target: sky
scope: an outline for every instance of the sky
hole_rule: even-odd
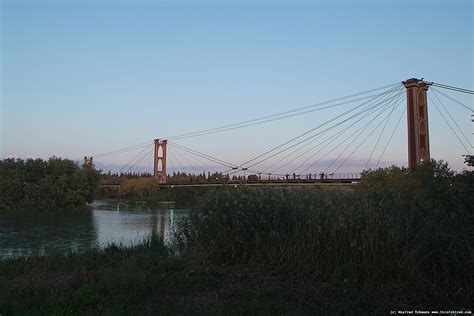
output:
[[[423,1],[171,1],[81,1],[1,0],[1,78],[0,157],[46,157],[54,155],[74,159],[91,156],[161,138],[238,122],[309,105],[398,82],[414,77],[474,90],[473,37],[473,2],[469,0]],[[341,107],[251,127],[175,141],[180,144],[235,164],[239,164],[337,115]],[[464,168],[462,155],[467,153],[441,116],[430,105],[429,112],[431,157],[448,161],[454,169]],[[385,164],[407,165],[406,119],[401,121],[383,158]],[[445,106],[472,144],[471,112],[445,100]],[[129,162],[138,152],[96,158],[102,168],[115,168]],[[368,144],[350,157],[346,172],[355,171],[369,156],[373,146]],[[445,92],[472,108],[473,98],[463,94]],[[176,153],[169,153],[174,165],[191,165]],[[377,151],[386,143],[391,130],[390,124]],[[137,165],[150,168],[149,158]]]

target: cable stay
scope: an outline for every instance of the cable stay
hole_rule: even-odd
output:
[[[435,93],[433,94],[440,94],[447,98],[453,102],[457,104],[471,112],[474,112],[474,109],[471,107],[469,107],[466,105],[457,100],[437,89],[433,89],[431,90]]]
[[[263,171],[265,171],[272,168],[276,165],[283,161],[292,156],[296,153],[307,147],[310,144],[327,134],[334,128],[335,128],[341,125],[339,125],[334,124],[330,129],[327,129],[323,132],[318,135],[318,136],[308,140],[307,142],[303,143],[298,148],[294,150],[289,152],[289,153],[273,163],[269,166],[263,169]],[[326,142],[327,141],[333,137],[334,135],[329,138],[322,142],[321,142],[300,154],[292,159],[294,161],[295,161],[309,152],[317,147],[322,143]],[[281,165],[276,169],[272,169],[274,172],[284,167],[292,161],[290,160],[286,163],[282,165]],[[353,122],[351,126],[355,124],[361,120],[363,118],[373,112],[369,112],[359,119],[354,123]]]
[[[390,119],[387,119],[377,139],[366,163],[364,167],[364,170],[366,170],[372,158],[384,132],[388,124],[389,120]],[[398,98],[395,102],[396,105],[398,105],[400,101],[399,98],[400,100],[401,93]],[[395,105],[393,106],[396,107]],[[393,114],[393,109],[392,112]]]
[[[292,172],[295,172],[302,166],[320,152],[325,148],[333,141],[338,137],[344,134],[353,126],[375,112],[377,108],[373,108],[368,112],[351,124],[341,129],[340,131],[326,139],[320,142],[314,146],[308,149],[291,160],[282,165],[272,171],[276,171],[288,165],[290,162],[295,161],[318,147],[326,142],[326,145],[321,148],[302,162],[297,167],[292,170]],[[293,153],[298,151],[306,147],[305,145],[296,150],[291,152],[283,158],[287,158],[293,154]],[[402,88],[397,97],[399,99],[402,92]],[[311,143],[315,140],[321,137],[316,137],[309,143]],[[273,165],[265,169],[269,169],[276,164],[275,162]],[[280,162],[285,159],[281,159],[276,163]],[[341,125],[337,125],[334,127],[338,127]],[[385,100],[379,103],[382,104]],[[325,133],[319,136],[324,136]]]
[[[386,108],[382,110],[381,110],[373,120],[371,120],[359,129],[355,135],[352,139],[347,145],[331,163],[327,166],[323,172],[323,173],[327,173],[327,172],[336,161],[351,147],[368,128],[375,120],[377,118],[388,109]],[[337,148],[342,144],[341,142],[339,145],[334,148]],[[378,124],[380,124],[385,120],[383,120]],[[344,140],[342,141],[346,142],[348,139]],[[367,137],[371,136],[369,134]],[[366,137],[364,141],[367,139]],[[374,131],[375,129],[371,130]]]
[[[402,119],[405,115],[407,110],[406,107],[405,107],[396,124],[383,150],[377,161],[375,168],[378,168],[379,165],[381,160],[383,157],[386,151],[386,150],[391,142],[392,139]]]
[[[176,147],[191,154],[195,155],[225,166],[228,167],[234,167],[235,165],[217,158],[211,156],[183,146],[175,143],[168,142],[168,144],[172,146],[172,147]]]
[[[138,166],[138,164],[139,164],[147,159],[149,159],[151,156],[153,149],[150,149],[150,150],[146,152],[132,165],[124,172],[127,173],[131,171],[131,170]]]
[[[456,121],[452,116],[448,110],[437,95],[435,95],[435,97],[451,119],[452,121],[458,129],[459,131],[466,141],[470,146],[472,148],[473,146],[462,130],[459,126]]]
[[[356,147],[337,167],[333,170],[333,173],[336,173],[348,159],[350,159],[352,156],[367,140],[378,128],[384,121],[387,122],[389,122],[388,121],[395,109],[397,107],[401,104],[400,103],[399,101],[393,108],[384,120],[381,121],[367,136],[363,138],[362,142],[358,145]]]
[[[171,143],[171,146],[175,148],[178,148],[186,152],[194,155],[208,160],[219,164],[225,166],[229,167],[234,166],[230,163],[222,160],[203,153],[197,151],[183,146],[175,143]]]
[[[182,156],[179,156],[184,160],[185,160],[189,167],[194,165],[196,169],[199,168],[203,168],[209,170],[210,170],[216,167],[215,166],[207,165],[205,164],[201,161],[196,158],[196,155],[191,155],[187,152],[175,146],[176,147],[173,147],[175,153],[179,153],[178,152],[182,154]],[[206,162],[209,162],[209,159],[205,159]],[[202,157],[198,156],[202,159],[204,159]]]
[[[112,151],[94,155],[93,157],[102,157],[112,155],[121,154],[123,153],[132,151],[137,150],[141,148],[149,146],[153,144],[153,141],[149,141],[147,142],[141,143],[136,145],[120,149]]]
[[[326,144],[316,152],[310,156],[298,165],[293,171],[295,171],[301,167],[318,154],[328,146],[336,139],[340,136],[346,133],[350,128],[356,124],[369,116],[374,113],[376,109],[368,113],[359,119],[355,122],[343,129],[338,133],[332,136]],[[339,146],[344,143],[347,139],[337,145],[331,150],[322,157],[316,161],[311,165],[301,172],[304,172],[313,167],[320,161],[326,157],[332,152]],[[383,107],[381,111],[383,111],[389,108],[394,100],[396,105],[402,94],[402,89],[396,98],[391,100]],[[357,133],[360,129],[355,132]],[[375,118],[370,119],[374,120]],[[367,122],[365,126],[368,124]]]
[[[462,141],[458,134],[457,133],[446,118],[442,112],[438,107],[436,103],[430,98],[430,102],[434,105],[438,112],[442,117],[455,136],[466,151],[466,152],[470,154],[470,151]]]
[[[448,85],[434,82],[429,82],[422,80],[425,83],[431,86],[454,91],[462,93],[474,95],[474,90],[467,89],[453,86]]]
[[[169,162],[170,166],[170,170],[173,170],[173,172],[179,172],[178,166],[182,166],[181,169],[184,169],[184,165],[181,160],[182,159],[178,158],[178,155],[176,150],[175,150],[168,152],[169,158],[170,156]],[[177,164],[173,164],[175,160]]]
[[[391,102],[394,100],[390,100],[392,101],[385,106],[384,106],[375,117],[371,119],[361,127],[355,131],[355,132],[352,136],[348,138],[343,140],[336,145],[328,152],[302,171],[303,173],[312,168],[319,162],[326,157],[331,153],[338,148],[343,144],[348,141],[353,137],[353,139],[349,144],[339,155],[326,169],[323,173],[325,173],[334,163],[350,146],[353,142],[355,142],[366,129],[369,126],[381,115],[391,107]],[[299,165],[298,168],[302,166],[302,164]]]
[[[122,173],[122,172],[125,168],[129,167],[125,173],[129,171],[134,165],[131,164],[137,163],[143,159],[144,159],[145,156],[147,152],[150,152],[151,155],[152,148],[145,147],[128,162],[119,169],[117,173]]]
[[[340,101],[345,100],[373,92],[393,87],[399,85],[399,83],[396,83],[354,94],[343,97],[323,102],[286,111],[257,118],[221,126],[178,135],[170,136],[166,139],[174,140],[205,135],[218,132],[255,125],[291,117],[325,109],[342,105],[359,101],[372,97],[373,95],[366,96],[356,99],[331,105],[326,107],[320,108],[319,107]]]
[[[345,120],[337,123],[323,131],[309,137],[300,142],[289,147],[273,155],[255,163],[250,166],[251,167],[262,162],[267,160],[277,155],[282,152],[294,147],[302,143],[331,129],[336,126],[341,124],[361,114],[370,109],[370,105],[371,105],[373,101],[376,101],[381,98],[381,95],[373,98],[372,99],[362,103],[343,113],[334,117],[315,127],[279,145],[258,156],[251,159],[252,160],[247,161],[240,166],[242,166],[254,161],[294,141],[313,132],[337,119],[343,117],[359,108],[366,106],[363,110],[351,116]],[[390,89],[392,94],[395,92],[395,88]]]
[[[362,110],[341,121],[318,133],[310,136],[290,146],[256,162],[254,161],[267,155],[277,150],[283,146],[287,145],[311,133],[348,114],[364,106],[378,98],[372,98],[372,99],[350,109],[339,115],[291,139],[251,159],[240,165],[241,166],[245,166],[249,168],[261,163],[273,157],[298,145],[314,137],[319,135],[335,126],[339,125],[346,122],[351,119],[366,112],[372,108],[378,106],[379,104]],[[399,86],[398,86],[391,89],[392,97],[395,92],[398,92]],[[248,163],[254,162],[253,165]],[[380,98],[380,96],[377,97]]]
[[[340,103],[330,104],[339,101],[346,100],[352,98],[398,85],[400,83],[397,83],[353,94],[343,97],[334,99],[316,104],[282,112],[257,118],[236,123],[226,125],[209,129],[201,130],[184,134],[175,135],[167,138],[174,140],[205,135],[218,132],[226,131],[232,129],[240,128],[258,124],[270,122],[275,120],[279,120],[291,117],[325,109],[359,101],[376,96],[374,95],[370,95]],[[111,155],[116,155],[136,150],[148,145],[153,144],[153,140],[149,140],[149,141],[111,151],[92,155],[95,157],[103,157]],[[325,107],[320,107],[328,104],[332,105]],[[382,93],[387,93],[390,91],[386,91]]]
[[[145,166],[149,166],[148,167],[152,166],[153,159],[153,155],[151,155],[151,152],[148,158],[145,162]]]
[[[269,119],[241,125],[219,129],[219,128],[215,130],[207,132],[184,136],[183,137],[169,138],[170,139],[176,140],[200,136],[218,133],[231,130],[257,125],[284,119],[314,112],[347,104],[356,102],[362,100],[364,100],[377,95],[377,94],[360,98],[340,103],[335,104],[328,106],[315,109],[288,115],[282,116],[275,118]],[[382,96],[385,93],[381,93]]]

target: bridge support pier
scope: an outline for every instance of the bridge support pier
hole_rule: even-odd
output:
[[[412,78],[402,82],[406,88],[407,98],[407,116],[408,138],[408,166],[411,171],[415,170],[417,166],[429,161],[430,159],[429,137],[428,122],[427,96],[428,84],[421,80]]]
[[[165,139],[155,139],[154,142],[154,178],[158,180],[160,184],[161,183],[166,183],[167,177],[166,165],[167,147],[167,140]],[[161,164],[161,170],[160,167],[160,162]],[[161,149],[161,154],[160,151],[160,147]]]

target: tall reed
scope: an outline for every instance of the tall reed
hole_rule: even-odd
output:
[[[355,189],[339,188],[273,187],[219,189],[209,193],[199,202],[198,210],[180,228],[177,234],[177,240],[205,259],[217,264],[233,264],[256,263],[275,267],[294,278],[306,279],[354,288],[383,295],[402,295],[405,302],[413,301],[420,306],[424,304],[437,304],[441,307],[460,307],[474,301],[474,255],[472,246],[474,241],[474,214],[472,206],[472,172],[463,175],[437,174],[433,170],[426,172],[422,170],[412,175],[394,167],[365,174],[362,183]]]

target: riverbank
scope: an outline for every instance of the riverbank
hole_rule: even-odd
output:
[[[306,314],[337,312],[345,311],[349,313],[365,310],[371,305],[366,293],[358,293],[350,288],[331,288],[326,284],[309,279],[302,282],[286,277],[277,267],[253,264],[229,266],[209,264],[189,255],[181,257],[173,256],[156,240],[129,249],[113,246],[101,251],[88,252],[80,255],[38,257],[27,260],[12,260],[0,262],[0,311],[2,315],[25,314],[39,315],[48,314],[64,315],[86,313],[104,313],[113,315],[174,314],[219,314],[223,313]]]
[[[337,287],[313,278],[302,280],[294,279],[276,266],[248,264],[229,266],[216,265],[204,262],[190,256],[174,257],[158,242],[149,242],[143,245],[128,249],[113,246],[102,251],[90,252],[79,255],[39,257],[28,260],[13,260],[0,263],[0,311],[3,315],[24,314],[40,315],[47,314],[64,315],[86,313],[104,313],[113,315],[178,314],[247,314],[323,314],[346,313],[350,314],[385,313],[394,308],[407,309],[412,307],[398,303],[396,296],[390,299],[390,294],[400,295],[400,293],[374,293],[367,291],[361,292],[350,285]]]
[[[278,314],[301,315],[356,314],[388,314],[392,310],[434,310],[459,309],[464,310],[467,306],[453,306],[447,301],[425,301],[426,306],[419,303],[424,293],[408,293],[395,286],[389,286],[385,289],[374,287],[360,288],[350,282],[337,284],[324,281],[316,274],[302,278],[296,276],[298,271],[285,271],[280,265],[264,264],[249,264],[227,265],[212,264],[190,254],[179,257],[174,256],[156,239],[131,248],[112,246],[100,251],[91,251],[78,255],[35,257],[27,260],[19,259],[0,262],[0,314],[5,315],[44,315],[105,314],[111,315],[190,314],[258,314],[273,315]]]

